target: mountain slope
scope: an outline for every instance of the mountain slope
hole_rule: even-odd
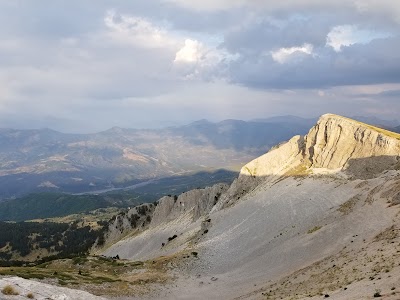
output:
[[[400,279],[399,252],[392,257],[391,267],[374,269],[372,265],[380,264],[380,254],[375,246],[377,236],[384,236],[386,231],[400,229],[400,223],[398,219],[400,199],[400,176],[398,160],[400,153],[400,135],[336,115],[324,115],[305,137],[297,136],[243,167],[237,180],[218,198],[214,207],[205,210],[199,215],[194,213],[193,198],[187,196],[175,199],[161,199],[154,212],[154,216],[168,202],[170,208],[162,221],[151,224],[148,229],[132,237],[122,240],[103,251],[107,255],[114,255],[133,260],[144,260],[162,256],[178,255],[184,251],[194,251],[197,258],[182,256],[174,269],[170,270],[171,276],[178,276],[174,286],[167,289],[160,287],[149,297],[172,299],[229,299],[262,298],[268,294],[271,298],[301,299],[319,295],[323,292],[341,294],[340,289],[343,285],[317,279],[325,273],[313,266],[320,261],[332,265],[343,265],[347,257],[357,257],[356,253],[363,253],[369,256],[371,268],[359,268],[357,272],[343,268],[343,273],[332,274],[332,280],[348,285],[368,286],[371,276],[391,276]],[[300,277],[297,284],[289,282],[290,274],[302,269],[315,274],[310,278]],[[371,297],[370,290],[360,288],[352,294],[355,299]],[[389,241],[394,243],[395,250],[399,251],[399,238],[395,237]],[[376,284],[376,288],[388,288],[383,281]],[[151,250],[141,251],[143,245],[151,245]],[[279,296],[269,295],[270,290]],[[197,205],[206,204],[203,199]]]

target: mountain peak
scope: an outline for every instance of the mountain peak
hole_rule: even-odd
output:
[[[389,138],[394,138],[398,140],[400,140],[400,134],[388,130],[377,126],[368,124],[357,120],[334,114],[329,113],[322,115],[319,119],[316,125],[328,122],[334,122],[338,124],[340,123],[344,125],[351,126],[352,126],[353,129],[358,128],[362,128],[367,130],[374,131]]]
[[[400,170],[400,135],[395,133],[334,114],[326,114],[321,116],[316,125],[312,127],[306,136],[295,136],[290,140],[275,147],[265,154],[248,163],[241,169],[239,178],[231,187],[225,201],[221,201],[216,209],[222,208],[231,205],[232,199],[238,199],[261,183],[274,184],[288,177],[304,177],[323,174],[328,174],[342,178],[355,179],[369,179],[381,176],[385,170]]]
[[[254,160],[242,168],[241,173],[246,176],[257,177],[276,175],[292,174],[294,169],[299,168],[310,173],[317,169],[322,169],[334,171],[344,171],[352,177],[372,177],[387,169],[396,168],[400,155],[400,134],[389,131],[334,114],[326,114],[321,116],[316,125],[312,127],[306,136],[296,136],[287,142],[280,145],[264,155]],[[298,169],[295,173],[299,173]]]
[[[355,161],[362,161],[362,164],[358,164],[359,170],[353,170],[360,174],[361,169],[367,173],[374,171],[378,173],[396,163],[400,153],[400,135],[380,128],[343,117],[331,114],[327,114],[322,116],[314,127],[310,131],[306,137],[305,153],[312,166],[317,168],[338,169],[351,169]]]

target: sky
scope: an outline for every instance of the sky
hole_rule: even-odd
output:
[[[132,128],[155,128],[188,123],[200,119],[215,121],[226,119],[248,120],[288,114],[306,117],[314,117],[328,112],[346,115],[375,116],[384,119],[400,119],[400,1],[396,0],[201,0],[67,0],[0,0],[0,127],[25,128],[50,128],[65,132],[97,132],[114,126]]]

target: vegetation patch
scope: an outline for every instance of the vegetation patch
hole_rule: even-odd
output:
[[[38,255],[44,255],[50,259],[63,258],[76,256],[86,254],[95,242],[98,237],[103,234],[101,225],[96,231],[89,226],[79,227],[77,222],[70,224],[46,222],[45,223],[29,222],[14,223],[0,222],[0,259],[0,266],[14,265],[12,259],[22,261],[39,261],[46,258]]]
[[[19,294],[14,287],[10,285],[6,285],[1,291],[4,295],[19,295]]]
[[[35,298],[33,293],[29,293],[25,296],[29,299],[34,299]]]
[[[309,229],[307,233],[310,234],[315,232],[321,229],[323,227],[319,226],[316,226],[314,227],[310,229]]]
[[[359,200],[360,200],[360,196],[358,195],[357,195],[353,197],[349,199],[349,200],[339,206],[338,211],[345,215],[347,215],[351,213]]]
[[[398,231],[400,231],[393,226],[391,226],[391,227],[378,234],[375,238],[374,241],[378,242],[379,241],[390,241],[398,237]]]
[[[16,199],[0,202],[0,220],[7,221],[22,221],[43,218],[66,216],[69,215],[82,212],[95,210],[95,209],[108,207],[113,205],[104,199],[104,196],[94,195],[71,195],[56,193],[40,193],[36,194],[32,194]]]
[[[103,256],[86,256],[76,257],[69,259],[59,259],[43,263],[35,266],[5,267],[0,267],[0,276],[16,276],[28,279],[45,280],[46,283],[50,279],[60,286],[83,289],[96,295],[121,296],[126,296],[139,295],[147,291],[147,285],[153,283],[163,284],[168,282],[172,279],[168,273],[168,270],[177,266],[183,261],[183,257],[189,256],[190,252],[183,252],[168,256],[160,257],[156,259],[143,262],[139,261],[118,260]]]

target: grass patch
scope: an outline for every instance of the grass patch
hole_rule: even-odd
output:
[[[290,169],[281,176],[275,181],[274,180],[274,185],[277,184],[282,181],[289,177],[298,178],[304,177],[313,173],[311,171],[306,164],[300,164]]]
[[[319,226],[316,226],[314,227],[310,229],[309,229],[307,233],[310,234],[311,234],[321,229],[323,227]]]
[[[167,265],[177,258],[172,256],[146,262],[135,261],[115,260],[111,258],[94,256],[89,256],[85,257],[78,257],[70,259],[60,259],[47,262],[37,266],[11,267],[0,267],[0,275],[7,276],[16,276],[28,279],[37,279],[41,280],[50,278],[55,280],[59,286],[72,287],[76,287],[76,285],[84,286],[84,289],[94,294],[101,295],[106,294],[110,296],[130,296],[140,292],[146,288],[145,284],[152,283],[164,283],[171,279],[167,272]],[[107,284],[107,289],[105,292],[103,284]],[[136,289],[132,290],[131,285],[135,285]]]
[[[358,195],[349,199],[349,200],[339,206],[338,211],[345,215],[347,215],[352,212],[355,206],[360,199]]]
[[[304,164],[300,164],[295,167],[291,169],[284,174],[284,176],[289,177],[294,177],[305,176],[311,174],[311,172],[308,167]]]
[[[72,259],[72,260],[75,265],[79,264],[83,264],[87,262],[89,260],[85,257],[76,257]]]
[[[377,235],[374,239],[375,242],[382,241],[390,241],[398,237],[398,231],[400,231],[393,226],[391,226]]]
[[[19,294],[15,289],[14,287],[10,285],[6,285],[2,290],[1,292],[5,295],[19,295]]]
[[[33,294],[34,293],[29,293],[25,296],[29,299],[34,299],[35,298]]]

